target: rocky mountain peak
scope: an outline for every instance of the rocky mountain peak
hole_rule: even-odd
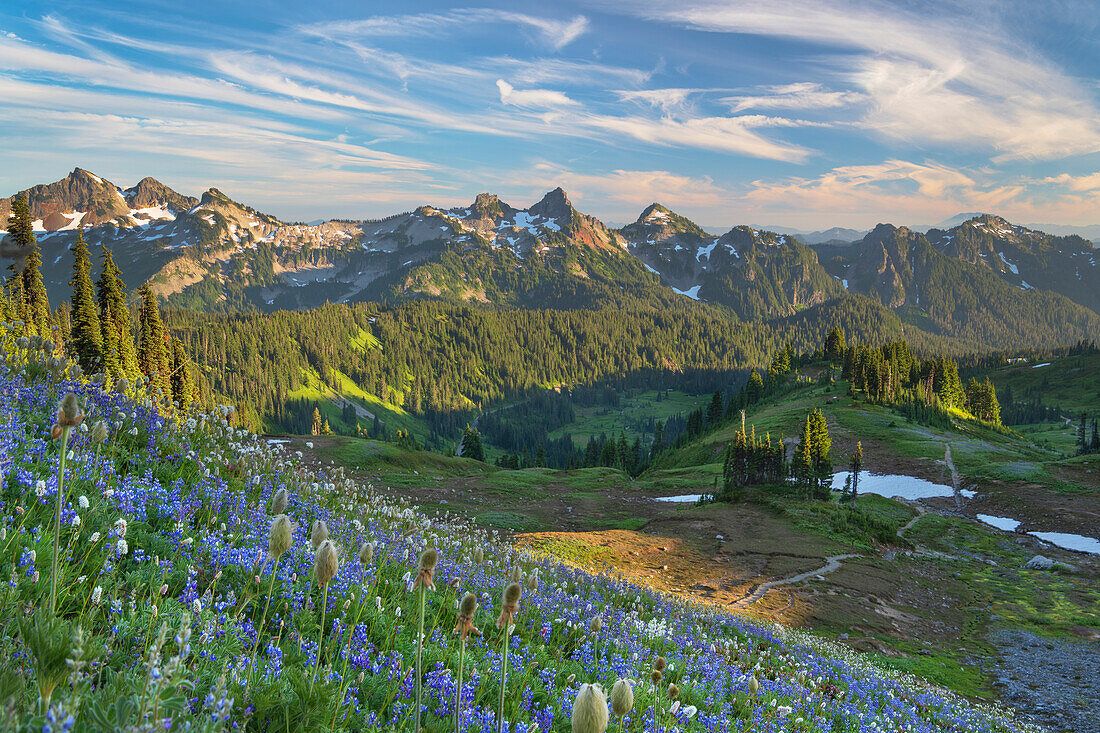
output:
[[[566,223],[572,218],[573,207],[566,193],[560,186],[545,194],[540,201],[528,209],[530,214],[552,219],[561,219]]]
[[[139,209],[154,207],[160,205],[167,205],[168,208],[177,213],[193,208],[199,201],[193,197],[182,195],[152,177],[146,177],[124,192],[132,208]]]

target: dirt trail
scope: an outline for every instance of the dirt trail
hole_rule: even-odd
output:
[[[762,599],[769,590],[777,586],[792,584],[800,582],[816,576],[834,572],[842,567],[842,561],[863,556],[858,554],[829,555],[826,559],[826,565],[820,568],[781,579],[763,583],[747,596],[730,604],[730,608],[744,608]]]

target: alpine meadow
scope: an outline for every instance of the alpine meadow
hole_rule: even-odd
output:
[[[0,9],[0,578],[0,730],[23,733],[187,731],[473,733],[1085,733],[1100,731],[1100,33],[1093,3],[694,0],[351,3],[69,3],[48,0]]]

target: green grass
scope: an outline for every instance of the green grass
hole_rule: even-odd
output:
[[[999,391],[1011,386],[1014,399],[1020,401],[1041,395],[1044,404],[1061,408],[1068,417],[1076,417],[1084,407],[1089,406],[1094,410],[1100,405],[1100,353],[1054,358],[1049,366],[1034,368],[1036,364],[1009,365],[987,372]]]
[[[591,437],[605,434],[610,437],[617,437],[621,431],[631,440],[640,435],[635,426],[648,420],[665,421],[675,415],[686,415],[709,401],[709,396],[702,396],[674,390],[665,392],[662,400],[657,402],[658,390],[649,390],[635,393],[631,392],[621,398],[619,406],[615,407],[600,405],[575,408],[575,422],[549,433],[549,439],[559,439],[566,433],[571,434],[578,449],[585,447]]]
[[[481,462],[459,457],[450,457],[428,451],[410,451],[388,442],[344,436],[330,436],[322,440],[315,440],[316,452],[320,458],[332,461],[351,470],[380,471],[388,481],[393,473],[405,474],[416,471],[427,476],[446,477],[478,476],[491,473],[497,470],[492,466]]]

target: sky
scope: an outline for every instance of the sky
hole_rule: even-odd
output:
[[[933,224],[961,212],[994,212],[1019,223],[1100,224],[1100,17],[1094,2],[793,0],[518,2],[447,5],[429,2],[133,2],[5,2],[0,5],[0,187],[4,195],[62,177],[78,165],[125,187],[148,175],[193,196],[210,187],[286,220],[378,217],[428,204],[457,207],[486,190],[521,208],[560,184],[578,209],[616,224],[628,223],[655,200],[713,230],[746,223],[805,229]]]

